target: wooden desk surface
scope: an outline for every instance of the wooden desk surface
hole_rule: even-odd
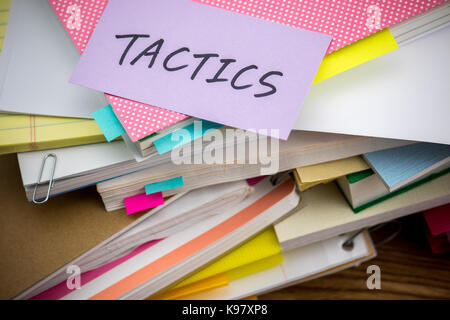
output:
[[[450,299],[450,252],[439,255],[432,254],[425,236],[423,215],[419,213],[400,219],[402,226],[402,230],[396,238],[377,249],[378,257],[357,267],[342,271],[338,273],[264,295],[258,298],[263,299]],[[369,276],[366,272],[368,265],[378,265],[381,270],[381,290],[369,290],[366,286],[366,281]]]
[[[52,257],[45,249],[49,246],[54,247],[51,242],[53,236],[57,237],[58,229],[54,227],[61,221],[50,219],[52,215],[68,216],[68,211],[75,211],[73,215],[79,219],[85,216],[92,220],[95,216],[107,215],[110,226],[106,226],[103,219],[101,231],[112,234],[125,223],[126,216],[123,212],[107,213],[103,211],[100,198],[93,187],[73,192],[57,197],[44,206],[33,206],[26,201],[15,155],[0,156],[0,185],[2,205],[0,212],[0,251],[2,258],[0,262],[0,299],[10,298],[18,293],[53,270],[55,265],[60,265],[64,257],[70,261],[70,257],[79,255],[79,247],[61,242],[62,251],[54,250]],[[343,271],[336,274],[267,294],[258,298],[262,299],[425,299],[429,298],[450,299],[450,253],[435,256],[430,252],[424,231],[424,222],[421,214],[416,214],[402,219],[403,231],[392,241],[378,248],[378,257],[358,267]],[[381,290],[370,290],[366,289],[367,267],[373,263],[381,267]],[[78,240],[86,242],[84,246],[88,248],[105,237],[97,231]],[[12,216],[21,217],[21,225],[17,226],[12,220]],[[27,234],[26,230],[33,230],[33,234]],[[73,229],[78,225],[74,222]],[[40,249],[42,254],[36,254]],[[41,231],[36,235],[37,230]]]

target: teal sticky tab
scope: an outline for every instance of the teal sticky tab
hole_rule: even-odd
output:
[[[108,142],[109,142],[120,136],[125,133],[125,130],[116,116],[110,104],[104,107],[92,113],[93,116],[99,127],[106,138]]]
[[[166,190],[168,190],[183,186],[184,184],[182,176],[180,176],[175,178],[159,182],[149,184],[145,185],[145,191],[147,195]]]
[[[170,151],[175,148],[179,146],[201,137],[210,129],[220,129],[224,125],[204,120],[197,120],[191,124],[185,127],[179,129],[153,142],[158,153],[163,154]],[[200,128],[200,123],[201,125],[201,131]]]

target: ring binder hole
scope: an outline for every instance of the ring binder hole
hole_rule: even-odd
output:
[[[350,236],[343,242],[342,247],[344,250],[349,251],[353,250],[354,244],[353,240],[361,233],[365,230],[364,228],[355,232]]]
[[[342,248],[346,251],[352,251],[354,247],[354,245],[353,240],[351,241],[346,241],[342,244]]]

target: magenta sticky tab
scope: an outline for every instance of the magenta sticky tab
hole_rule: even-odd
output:
[[[145,193],[129,197],[124,199],[127,215],[129,215],[141,211],[148,209],[164,204],[164,200],[162,192],[159,192],[147,195]]]

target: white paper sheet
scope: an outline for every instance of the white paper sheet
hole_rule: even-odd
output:
[[[85,118],[92,118],[91,113],[96,110],[108,104],[104,94],[69,83],[68,80],[79,59],[80,55],[50,6],[47,0],[12,0],[6,33],[0,58],[0,110],[9,112]]]
[[[230,282],[228,285],[214,289],[183,297],[184,300],[213,299],[241,299],[253,295],[264,293],[300,280],[305,278],[369,255],[369,251],[362,234],[354,239],[354,246],[351,251],[347,251],[342,248],[342,244],[349,236],[341,236],[318,242],[283,253],[283,263],[277,266],[268,269]]]
[[[302,130],[349,134],[450,144],[450,60],[448,54],[450,50],[450,27],[446,27],[407,44],[394,51],[351,69],[312,86],[295,124],[294,129]]]
[[[44,156],[50,153],[54,153],[57,157],[57,164],[55,170],[54,179],[80,174],[87,171],[99,169],[111,165],[134,159],[130,152],[123,141],[116,141],[108,143],[101,143],[78,146],[22,153],[18,153],[18,158],[22,179],[23,185],[31,185],[36,183],[38,178],[41,166]],[[52,164],[54,162],[49,160],[44,169],[41,181],[48,181],[51,175]]]

